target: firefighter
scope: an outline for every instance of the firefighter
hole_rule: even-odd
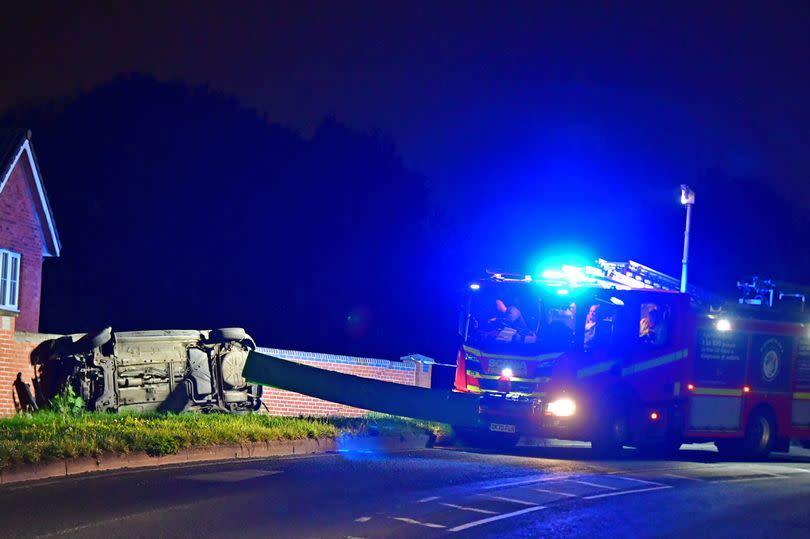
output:
[[[642,341],[649,344],[658,345],[663,344],[666,340],[666,325],[663,319],[661,311],[657,307],[653,306],[648,312],[646,316],[641,319],[640,326],[640,337]]]
[[[593,342],[597,332],[597,327],[599,320],[599,304],[595,304],[590,306],[589,310],[586,316],[584,339],[585,348],[587,349],[592,342]]]
[[[520,310],[513,304],[508,307],[502,299],[495,300],[495,307],[497,315],[489,321],[491,325],[496,327],[498,332],[495,340],[507,341],[520,340],[528,333],[528,326]]]

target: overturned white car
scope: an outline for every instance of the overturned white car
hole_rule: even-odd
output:
[[[226,328],[210,330],[162,330],[123,332],[113,332],[110,327],[101,331],[85,335],[70,335],[45,341],[33,351],[32,360],[38,366],[35,384],[37,405],[44,407],[56,395],[63,393],[69,387],[84,399],[87,409],[101,411],[162,411],[245,412],[258,410],[261,405],[262,386],[247,383],[242,374],[248,351],[256,347],[252,339],[242,328]]]

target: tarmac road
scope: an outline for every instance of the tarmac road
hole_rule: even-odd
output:
[[[79,477],[0,487],[0,536],[7,537],[341,537],[780,537],[810,537],[810,451],[800,450],[759,463],[722,461],[711,445],[683,451],[672,460],[644,460],[628,449],[624,459],[613,461],[592,460],[587,445],[566,444],[549,447],[524,447],[502,454],[464,449],[433,449],[395,454],[346,452],[308,457],[282,458],[124,472],[111,475]]]

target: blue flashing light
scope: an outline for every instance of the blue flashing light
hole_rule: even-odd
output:
[[[542,277],[546,279],[564,279],[565,275],[562,271],[549,269],[542,272]]]
[[[564,288],[559,288],[561,289],[557,289],[556,292],[559,295],[567,295],[569,294],[569,290]]]
[[[471,285],[470,283],[470,289],[475,290],[479,290],[480,288],[480,284],[476,283],[472,283]]]

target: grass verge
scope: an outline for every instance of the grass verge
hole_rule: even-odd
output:
[[[333,437],[343,433],[388,435],[406,431],[428,433],[438,437],[445,436],[448,431],[443,425],[377,414],[371,414],[364,418],[290,418],[253,414],[240,416],[223,414],[161,414],[117,415],[102,413],[61,414],[49,411],[42,411],[32,414],[0,419],[0,469],[20,463],[34,463],[67,457],[96,456],[105,452],[124,453],[144,451],[152,455],[173,454],[184,448],[195,446],[210,446],[251,442]]]

